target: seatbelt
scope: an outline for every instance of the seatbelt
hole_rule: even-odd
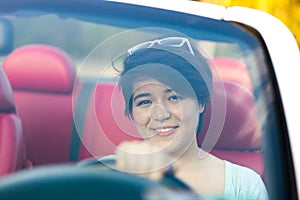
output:
[[[81,145],[82,144],[81,139],[83,132],[85,121],[85,119],[92,92],[95,85],[91,82],[84,82],[80,90],[74,111],[73,119],[73,123],[71,140],[69,156],[69,161],[76,162],[79,160],[80,149]]]

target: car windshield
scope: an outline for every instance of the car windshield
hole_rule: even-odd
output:
[[[26,140],[31,144],[27,146],[28,158],[34,164],[41,165],[73,161],[77,162],[90,157],[100,157],[113,154],[115,148],[122,140],[136,138],[135,134],[128,137],[118,136],[119,132],[127,134],[133,129],[132,124],[124,114],[122,106],[122,101],[118,96],[114,98],[114,94],[118,93],[117,89],[110,91],[109,87],[115,88],[119,79],[119,70],[122,70],[122,60],[128,49],[140,43],[166,37],[180,37],[188,38],[197,44],[200,50],[209,61],[213,73],[215,92],[215,96],[222,96],[221,101],[212,99],[208,108],[210,115],[206,117],[198,140],[199,146],[217,156],[235,163],[251,168],[261,176],[269,191],[275,191],[280,186],[273,186],[271,182],[279,182],[283,180],[285,175],[277,172],[283,170],[283,157],[272,148],[278,148],[279,133],[282,128],[278,120],[285,119],[276,112],[280,106],[276,98],[277,90],[271,62],[263,40],[258,32],[252,28],[242,24],[160,9],[145,8],[131,5],[125,9],[124,5],[107,2],[103,8],[93,1],[81,10],[80,6],[74,5],[71,9],[49,4],[50,6],[21,9],[10,12],[3,12],[0,16],[2,21],[7,21],[13,27],[11,31],[13,43],[13,50],[31,45],[45,45],[57,48],[66,53],[74,63],[76,72],[70,104],[74,119],[70,126],[76,126],[82,146],[78,142],[78,136],[74,135],[74,131],[68,134],[57,135],[52,139],[50,135],[44,136],[37,136],[38,128],[31,130],[28,120],[23,122]],[[23,96],[26,91],[27,83],[17,83],[12,89],[21,91]],[[0,64],[4,66],[10,52],[0,55]],[[50,145],[56,145],[56,150],[65,152],[51,152]],[[20,114],[25,116],[26,108],[19,107]],[[15,96],[17,104],[21,101],[21,97]],[[39,89],[31,89],[35,92],[41,91],[42,82]],[[55,111],[46,110],[44,116]],[[50,99],[53,91],[48,94]],[[31,73],[25,69],[27,75]],[[69,141],[65,145],[62,141]],[[48,143],[43,147],[43,142]]]

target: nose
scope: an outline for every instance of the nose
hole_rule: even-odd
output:
[[[150,111],[150,117],[155,120],[158,121],[164,122],[164,121],[168,120],[171,116],[171,114],[166,106],[161,104],[156,104],[155,106],[154,104]]]

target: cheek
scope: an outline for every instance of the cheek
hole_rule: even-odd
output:
[[[138,125],[143,127],[147,125],[150,119],[147,109],[133,108],[132,111],[132,115],[131,115],[134,122]]]
[[[185,104],[184,105],[181,109],[181,117],[182,121],[190,121],[192,119],[198,119],[199,113],[199,109],[197,105],[198,104],[196,104],[192,102]]]
[[[177,119],[181,121],[181,120],[183,117],[183,111],[184,113],[183,108],[180,104],[172,104],[174,105],[169,105],[169,107],[168,108],[170,113]]]
[[[169,109],[172,113],[174,117],[181,121],[186,121],[191,119],[189,118],[194,118],[195,116],[194,114],[198,115],[198,111],[197,113],[198,108],[194,102],[192,101],[183,101],[180,103],[171,105],[170,107],[169,105]]]

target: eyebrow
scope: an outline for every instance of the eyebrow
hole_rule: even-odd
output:
[[[136,101],[136,99],[144,97],[152,96],[151,95],[150,93],[144,93],[136,95],[133,99],[133,101]],[[173,92],[173,90],[169,89],[167,89],[163,92],[168,93]]]
[[[143,94],[139,94],[135,96],[133,100],[136,101],[136,99],[144,97],[150,96],[150,93],[141,93]]]

